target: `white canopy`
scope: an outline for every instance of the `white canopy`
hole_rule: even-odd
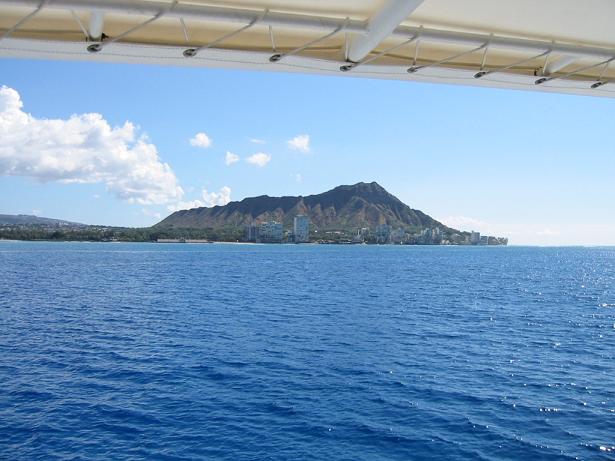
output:
[[[615,34],[612,23],[615,12],[615,2],[608,0],[382,0],[232,0],[228,1],[174,0],[0,0],[0,56],[12,57],[165,64],[187,66],[208,66],[462,84],[581,94],[611,97],[615,95]]]

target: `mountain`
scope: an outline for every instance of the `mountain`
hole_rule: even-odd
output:
[[[0,225],[7,226],[35,226],[58,227],[85,227],[85,224],[77,223],[63,220],[41,217],[30,215],[14,215],[0,214]]]
[[[303,214],[308,216],[312,225],[317,229],[336,230],[356,229],[362,227],[373,228],[380,224],[388,224],[395,227],[412,228],[448,228],[421,211],[412,209],[375,182],[367,183],[360,182],[354,185],[343,185],[318,195],[301,196],[270,197],[266,195],[244,199],[240,201],[231,202],[224,206],[204,207],[177,211],[158,223],[155,227],[178,228],[210,228],[237,227],[259,222],[274,220],[290,227],[296,215]]]

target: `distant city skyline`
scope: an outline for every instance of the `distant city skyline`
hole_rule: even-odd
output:
[[[221,204],[255,195],[312,195],[342,184],[376,181],[404,202],[456,229],[510,237],[510,244],[569,245],[615,245],[615,219],[612,180],[615,175],[615,158],[610,140],[615,102],[609,99],[482,88],[292,74],[73,62],[54,62],[4,59],[0,61],[0,213],[37,215],[93,224],[150,226],[177,209]]]

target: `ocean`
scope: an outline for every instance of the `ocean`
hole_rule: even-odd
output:
[[[187,244],[0,242],[0,459],[142,460],[394,460],[615,459],[615,248],[579,248]]]

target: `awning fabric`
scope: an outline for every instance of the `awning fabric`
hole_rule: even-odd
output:
[[[611,19],[615,16],[615,2],[608,0],[371,0],[235,0],[220,2],[196,0],[0,0],[0,57],[88,60],[92,61],[235,68],[472,85],[613,97],[615,91],[615,34]]]

